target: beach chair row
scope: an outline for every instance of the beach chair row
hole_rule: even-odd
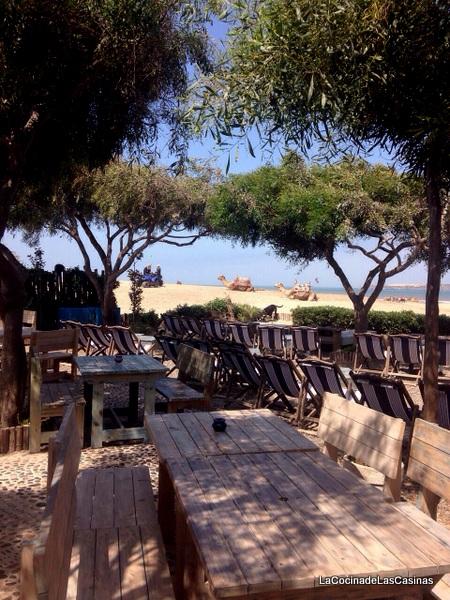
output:
[[[79,350],[82,350],[86,355],[97,356],[102,355],[125,354],[147,354],[146,350],[141,342],[134,332],[128,327],[118,326],[102,326],[91,324],[84,324],[74,321],[67,320],[60,322],[62,328],[67,329],[79,329]]]

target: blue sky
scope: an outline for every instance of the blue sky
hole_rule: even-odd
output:
[[[276,257],[269,247],[243,248],[228,241],[208,238],[200,240],[190,247],[180,248],[158,244],[146,250],[143,259],[136,265],[140,268],[149,263],[161,265],[163,276],[167,282],[181,281],[187,283],[216,284],[218,275],[223,274],[228,278],[238,275],[250,276],[255,285],[272,285],[281,279],[287,286],[295,280],[312,282],[321,287],[332,287],[339,286],[340,282],[324,261],[316,261],[302,269]],[[40,238],[47,269],[51,269],[55,263],[62,263],[69,267],[82,265],[82,260],[77,246],[67,238],[44,235]],[[210,138],[192,142],[189,155],[194,158],[215,160],[218,166],[225,172],[229,152],[216,146]],[[239,173],[254,170],[266,162],[267,158],[257,151],[257,140],[253,139],[256,158],[252,157],[245,146],[239,147],[239,154],[231,153],[230,173]],[[368,269],[359,256],[342,250],[338,252],[338,257],[353,285],[360,285]],[[426,283],[426,269],[424,265],[416,265],[390,281],[406,283]],[[12,235],[7,233],[4,238],[4,243],[15,252],[22,261],[27,263],[27,257],[32,251],[22,240],[20,234]],[[211,35],[220,43],[224,38],[227,27],[223,24],[214,23],[210,30]],[[375,150],[369,160],[375,162],[389,163],[389,157]],[[272,159],[275,163],[280,158],[276,151]],[[104,239],[102,232],[97,231],[98,240]],[[101,268],[100,264],[93,261],[94,267]]]

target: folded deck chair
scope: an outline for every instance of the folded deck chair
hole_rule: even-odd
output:
[[[353,393],[344,375],[336,363],[315,359],[305,359],[297,361],[297,364],[305,378],[305,395],[307,400],[309,399],[316,410],[308,415],[298,413],[298,421],[302,422],[303,420],[318,421],[321,409],[324,394],[327,393],[335,394],[341,397],[349,399],[353,397]]]
[[[228,324],[218,319],[204,319],[202,322],[204,327],[207,338],[213,341],[218,342],[224,341],[228,339]]]
[[[180,344],[183,343],[179,338],[175,338],[170,336],[155,335],[155,339],[161,348],[162,352],[161,362],[171,361],[174,366],[165,374],[168,375],[174,371],[176,367],[176,363],[178,358],[178,349]]]
[[[302,375],[292,360],[274,356],[255,356],[255,359],[260,368],[264,387],[259,396],[259,405],[264,405],[273,406],[276,401],[281,400],[290,413],[295,412],[293,401],[298,405],[302,402],[304,396],[303,392],[304,388],[302,379]]]
[[[405,386],[404,382],[399,377],[387,377],[372,373],[355,373],[351,371],[350,375],[353,381],[361,395],[360,402],[368,406],[373,409],[390,416],[403,419],[408,425],[412,424],[416,416],[418,409],[417,405],[413,401]]]
[[[173,315],[163,314],[162,317],[164,325],[166,332],[170,335],[176,336],[183,337],[186,333],[182,323],[180,317]]]
[[[320,343],[318,329],[311,327],[300,326],[298,327],[291,327],[289,331],[292,336],[292,357],[303,358],[310,355],[315,355],[320,358]]]
[[[203,327],[201,323],[197,318],[191,317],[180,316],[180,321],[186,335],[189,338],[194,336],[199,338],[203,338]]]
[[[112,338],[110,354],[118,353],[116,354],[130,355],[147,354],[139,339],[133,331],[129,327],[117,326],[111,326],[107,328]]]
[[[355,372],[359,372],[364,366],[364,369],[380,371],[385,371],[387,367],[386,363],[387,357],[387,352],[385,336],[379,334],[368,332],[362,333],[355,333],[354,336],[356,343],[356,348],[354,366]],[[376,368],[377,364],[379,368]]]
[[[285,343],[285,328],[276,326],[264,326],[260,325],[258,328],[258,338],[260,351],[264,354],[268,354],[280,356],[286,356]]]
[[[192,339],[183,340],[183,343],[189,347],[195,348],[205,353],[209,354],[213,353],[213,349],[211,345],[207,340],[198,339],[194,339],[190,338]]]
[[[255,343],[256,327],[251,325],[242,323],[228,323],[229,330],[231,337],[234,342],[238,343],[250,348],[254,347]]]
[[[406,367],[410,372],[417,371],[417,377],[420,376],[422,365],[422,351],[421,336],[413,335],[389,335],[389,354],[390,352],[389,362],[394,372],[399,372],[402,368]]]
[[[222,371],[227,384],[226,396],[229,397],[233,386],[237,383],[238,389],[238,394],[232,398],[237,401],[251,391],[256,392],[257,397],[262,383],[259,365],[245,346],[234,344],[220,344],[219,349],[219,358]]]
[[[438,409],[437,422],[439,426],[446,429],[450,429],[450,379],[440,379],[438,382],[439,397],[438,398]],[[419,381],[419,388],[421,392],[422,398],[424,398],[424,386],[421,378]]]
[[[83,326],[84,335],[89,339],[87,354],[95,356],[100,355],[105,355],[110,352],[111,342],[111,335],[106,331],[104,331],[102,326],[90,324],[87,324]]]
[[[439,363],[439,367],[450,368],[450,338],[446,337],[440,336],[438,341]]]

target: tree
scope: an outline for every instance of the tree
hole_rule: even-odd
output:
[[[281,167],[266,166],[248,174],[233,176],[218,188],[208,207],[208,217],[214,232],[234,238],[245,244],[269,243],[279,255],[295,264],[305,264],[316,259],[325,259],[340,280],[354,307],[356,330],[367,330],[368,313],[382,290],[387,279],[402,272],[415,262],[423,258],[426,241],[426,210],[421,182],[399,175],[389,168],[381,165],[371,166],[364,161],[347,159],[329,166],[312,165],[309,169],[292,153],[285,157]],[[364,259],[369,262],[370,268],[360,289],[355,290],[336,256],[336,249],[343,246],[361,255],[361,270],[364,269]]]
[[[126,273],[147,248],[156,243],[180,246],[190,245],[208,232],[202,225],[205,205],[211,189],[208,172],[196,177],[187,175],[172,176],[163,168],[130,165],[122,161],[113,161],[105,168],[81,174],[72,185],[70,190],[57,195],[50,211],[45,211],[40,218],[45,223],[45,212],[49,219],[48,225],[52,233],[62,232],[75,241],[83,257],[85,273],[96,289],[105,323],[114,324],[115,299],[113,291],[119,277]],[[92,265],[92,253],[95,253],[101,263],[104,275],[101,283],[98,278]],[[98,239],[98,230],[102,230],[106,239],[105,244]]]
[[[189,1],[161,0],[157,2],[143,2],[136,0],[65,0],[58,2],[47,0],[5,0],[2,4],[2,16],[0,22],[0,241],[10,223],[12,209],[18,206],[31,213],[49,196],[57,183],[79,166],[97,167],[126,150],[135,152],[137,147],[145,145],[149,152],[155,147],[160,126],[168,130],[172,149],[182,151],[185,128],[177,118],[178,98],[187,87],[189,62],[194,62],[205,68],[208,64],[205,31]],[[21,334],[24,271],[10,251],[0,242],[0,317],[5,323],[0,388],[0,425],[15,425],[26,379],[26,365]]]
[[[216,139],[223,140],[233,135],[244,135],[252,125],[258,127],[264,142],[271,143],[278,138],[307,150],[316,139],[332,149],[353,146],[360,149],[378,145],[388,150],[416,174],[424,176],[429,216],[429,259],[426,304],[426,325],[424,370],[425,402],[424,417],[433,421],[437,419],[438,337],[438,305],[441,271],[441,236],[442,208],[448,194],[450,175],[450,71],[448,61],[450,47],[448,2],[440,0],[314,0],[258,0],[250,4],[241,0],[233,0],[230,10],[234,26],[230,32],[227,54],[213,78],[199,81],[198,98],[189,112],[195,127],[202,131],[211,130]]]

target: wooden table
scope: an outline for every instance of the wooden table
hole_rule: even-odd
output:
[[[318,451],[318,446],[297,431],[287,423],[267,409],[256,409],[254,410],[239,410],[153,415],[146,418],[146,425],[150,438],[156,447],[161,463],[170,458],[263,452],[298,451]],[[215,417],[225,417],[228,429],[222,433],[216,433],[212,428],[212,422]]]
[[[381,493],[318,452],[273,452],[261,453],[170,458],[166,461],[167,471],[176,495],[176,594],[179,599],[225,598],[263,600],[314,600],[402,598],[421,598],[443,574],[450,571],[450,549],[383,499]],[[430,577],[429,581],[381,584],[370,580],[365,583],[325,579],[333,577],[379,577]]]
[[[144,389],[144,396],[145,412],[149,414],[154,413],[155,399],[154,381],[163,376],[168,369],[154,358],[142,355],[125,355],[121,362],[116,362],[114,356],[79,356],[74,359],[83,380],[88,386],[86,401],[86,416],[91,419],[90,430],[92,447],[97,448],[102,446],[102,442],[107,441],[140,438],[146,439],[147,435],[144,427],[132,427],[103,430],[104,383],[130,383],[130,410],[129,421],[131,425],[136,425],[138,396],[138,385],[142,382]]]

